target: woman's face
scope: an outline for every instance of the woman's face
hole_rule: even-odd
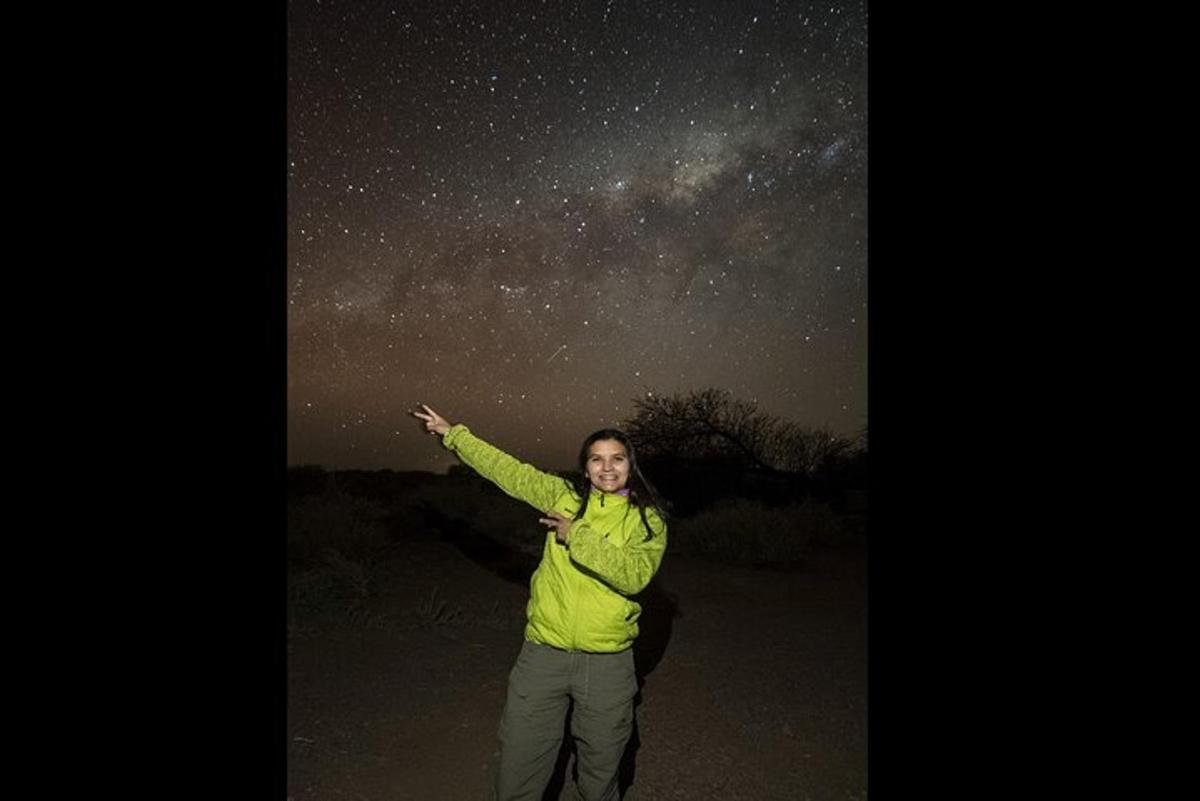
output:
[[[615,439],[597,440],[589,446],[586,468],[591,485],[602,491],[611,493],[626,488],[630,469],[628,455],[624,446]]]

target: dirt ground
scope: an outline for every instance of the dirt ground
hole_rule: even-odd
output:
[[[735,567],[669,553],[646,599],[636,657],[642,687],[636,706],[636,727],[623,780],[626,801],[669,799],[744,799],[748,801],[860,801],[867,798],[867,625],[865,557],[857,550],[826,554],[818,564],[791,571]],[[372,576],[373,598],[363,614],[293,622],[288,635],[288,801],[351,799],[358,801],[487,801],[497,753],[497,733],[507,678],[521,645],[527,586],[521,578],[474,562],[452,543],[433,539],[407,543]],[[569,752],[565,751],[547,801],[576,799]]]

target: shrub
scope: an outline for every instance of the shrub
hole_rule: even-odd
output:
[[[356,498],[335,489],[318,494],[305,496],[291,501],[288,505],[287,529],[289,562],[295,565],[309,565],[317,563],[331,550],[353,560],[369,560],[387,545],[386,533],[382,521],[387,510],[382,504],[361,498]]]
[[[710,508],[691,517],[676,519],[669,530],[669,548],[678,552],[703,555],[740,563],[791,564],[803,561],[814,544],[836,538],[840,529],[838,517],[827,505],[811,499],[803,503],[783,506],[767,506],[760,502],[743,499],[734,499]]]
[[[423,627],[462,623],[465,618],[461,607],[457,606],[451,608],[446,600],[439,598],[438,586],[434,586],[429,596],[416,608],[415,613],[418,625]]]
[[[367,564],[347,557],[335,549],[327,549],[322,553],[319,562],[305,570],[289,572],[288,589],[289,610],[292,615],[304,617],[322,613],[338,613],[356,617],[366,610],[374,592]]]

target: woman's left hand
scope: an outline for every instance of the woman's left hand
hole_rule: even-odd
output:
[[[540,518],[539,522],[556,529],[556,540],[563,545],[567,544],[569,528],[575,521],[562,515],[554,510],[551,510],[546,513],[546,517]]]

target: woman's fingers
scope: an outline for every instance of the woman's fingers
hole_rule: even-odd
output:
[[[415,410],[410,412],[415,416],[430,423],[435,423],[440,421],[443,419],[433,410],[425,404],[420,404],[425,411],[425,413]]]
[[[444,418],[426,404],[420,404],[427,414],[428,415],[420,415],[425,419],[429,420],[436,423],[446,422]]]
[[[437,433],[436,429],[438,425],[438,421],[436,418],[436,414],[424,414],[415,410],[412,411],[412,415],[424,421],[424,423],[428,433],[432,435]]]
[[[425,411],[424,413],[416,410],[411,411],[412,415],[424,421],[427,429],[432,434],[444,434],[450,429],[450,423],[425,404],[421,403],[420,405]]]

